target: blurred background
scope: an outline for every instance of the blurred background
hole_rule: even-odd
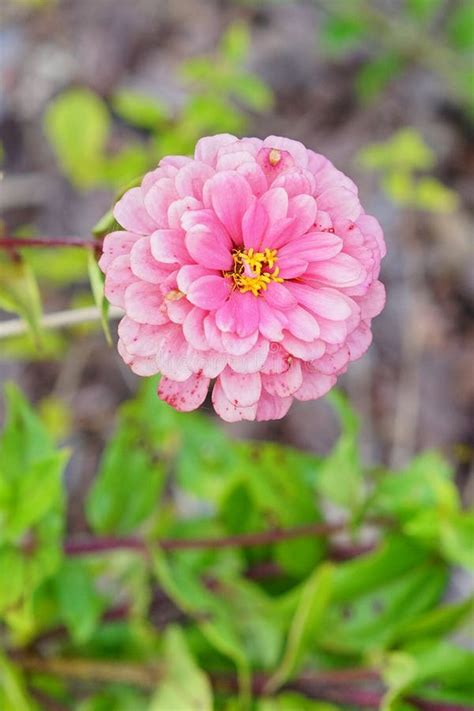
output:
[[[22,237],[53,239],[86,238],[122,188],[168,153],[189,153],[200,135],[224,132],[264,137],[269,134],[286,135],[325,155],[359,184],[363,206],[382,222],[389,250],[381,273],[388,292],[387,307],[374,324],[374,344],[361,361],[353,364],[340,382],[362,419],[363,453],[368,464],[402,465],[418,450],[437,446],[457,465],[464,500],[473,502],[473,486],[468,473],[472,451],[473,353],[473,209],[474,205],[473,88],[474,3],[469,0],[133,0],[0,0],[0,63],[1,219],[0,306],[4,311],[0,325],[0,381],[15,379],[38,405],[49,426],[71,442],[74,451],[68,472],[73,495],[72,526],[81,527],[81,493],[92,475],[120,403],[137,389],[137,379],[124,365],[95,322],[53,331],[41,328],[41,315],[94,305],[88,278],[95,279],[84,249],[17,249],[10,241]],[[284,421],[272,423],[244,423],[228,427],[233,435],[273,439],[318,452],[328,452],[338,432],[335,418],[325,401],[295,403]],[[30,334],[6,337],[5,322],[20,315],[28,320]],[[111,322],[111,334],[115,341],[116,322]]]

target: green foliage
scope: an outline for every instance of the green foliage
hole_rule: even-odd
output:
[[[256,76],[245,69],[250,41],[248,30],[244,24],[238,23],[229,27],[213,56],[199,56],[188,61],[180,68],[183,79],[187,85],[188,97],[179,113],[174,115],[168,107],[154,97],[125,88],[119,89],[107,102],[88,89],[80,88],[67,90],[49,104],[45,117],[45,130],[61,169],[77,189],[89,189],[96,186],[122,187],[156,165],[159,159],[167,154],[190,154],[197,140],[204,134],[228,132],[242,133],[247,125],[248,111],[265,112],[272,106],[272,94],[268,87]],[[113,132],[113,118],[114,114],[132,128],[145,132],[142,141],[131,141],[112,156],[108,148]],[[114,221],[109,213],[94,230],[94,234],[103,235]]]
[[[35,274],[29,263],[24,259],[15,262],[9,261],[0,255],[0,308],[6,311],[15,313],[21,316],[26,323],[36,347],[41,343],[42,338],[41,325],[40,321],[42,313],[41,299]]]
[[[425,171],[431,169],[435,163],[435,154],[415,129],[406,128],[400,130],[385,142],[370,144],[360,151],[357,158],[359,162],[365,169],[380,171],[382,175],[382,185],[388,197],[397,204],[431,212],[449,213],[457,208],[459,201],[458,195],[431,176],[420,176],[418,171]]]
[[[83,555],[63,555],[64,504],[62,479],[66,455],[54,445],[44,426],[16,388],[7,386],[7,420],[0,444],[0,619],[9,633],[0,642],[5,656],[0,657],[0,702],[7,710],[37,711],[29,691],[40,690],[63,707],[85,711],[156,711],[174,708],[274,711],[335,711],[323,696],[313,699],[279,689],[296,678],[369,667],[385,681],[385,693],[380,708],[398,710],[410,707],[406,699],[470,704],[472,655],[449,642],[454,630],[462,630],[472,617],[472,599],[445,600],[451,564],[464,567],[472,564],[473,516],[461,508],[451,469],[437,453],[422,453],[401,472],[363,470],[358,449],[356,416],[340,393],[331,397],[341,422],[341,434],[331,453],[323,459],[273,443],[235,441],[203,413],[179,414],[157,399],[154,378],[119,410],[116,428],[107,445],[85,505],[90,532]],[[336,540],[328,533],[302,533],[286,540],[254,538],[264,532],[308,525],[320,526],[327,506],[335,504],[346,522],[345,545],[355,546],[353,557],[341,561],[335,553]],[[42,674],[22,678],[22,657],[14,656],[25,642],[39,650],[52,633],[57,667],[41,657]],[[377,530],[372,549],[362,554],[357,548],[369,527]],[[265,679],[262,699],[251,700],[251,675]],[[92,687],[83,683],[85,677],[98,680]],[[80,550],[80,540],[65,550]],[[73,697],[80,688],[81,703]]]

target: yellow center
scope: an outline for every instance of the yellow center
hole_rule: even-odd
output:
[[[235,249],[232,253],[234,265],[231,271],[224,272],[224,276],[233,278],[234,283],[234,287],[243,293],[250,292],[256,296],[260,295],[260,292],[266,290],[269,283],[274,282],[283,282],[283,279],[279,276],[279,268],[274,265],[277,260],[277,250],[267,248],[262,252],[257,252],[252,248],[247,250]]]

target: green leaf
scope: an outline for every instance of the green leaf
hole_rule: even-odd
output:
[[[409,14],[415,19],[419,21],[424,22],[432,18],[439,8],[441,4],[441,0],[404,0]]]
[[[357,74],[355,85],[357,94],[360,100],[366,103],[370,102],[378,96],[390,81],[402,72],[405,66],[403,59],[398,55],[393,52],[387,52],[368,62]]]
[[[153,97],[143,93],[128,89],[121,89],[114,94],[112,98],[112,108],[119,116],[132,125],[151,130],[157,130],[169,117],[169,110],[163,103]]]
[[[454,11],[449,18],[447,25],[447,30],[448,36],[451,42],[458,50],[467,51],[474,49],[474,6],[471,0],[464,0]]]
[[[288,632],[288,637],[282,659],[268,684],[268,690],[274,690],[280,687],[290,679],[299,666],[310,645],[315,643],[325,618],[326,611],[331,599],[333,576],[333,568],[331,564],[327,563],[318,568],[302,587],[300,598]]]
[[[26,686],[22,678],[20,672],[0,653],[0,708],[4,711],[37,711],[39,706],[27,695]]]
[[[239,99],[245,106],[258,112],[268,111],[272,107],[273,101],[273,95],[271,90],[264,82],[254,75],[243,73],[237,76],[232,82],[229,88],[230,93]]]
[[[422,615],[414,620],[408,622],[401,625],[398,634],[399,639],[405,642],[411,640],[419,640],[428,637],[438,637],[446,634],[450,634],[460,626],[466,619],[470,620],[474,612],[474,596],[467,599],[456,603],[443,605],[427,611]]]
[[[25,320],[33,340],[37,347],[41,345],[42,337],[41,321],[42,311],[41,299],[35,275],[29,263],[24,259],[19,262],[7,262],[2,259],[0,263],[0,308],[17,314]]]
[[[110,119],[105,103],[93,92],[84,88],[78,88],[65,91],[50,103],[46,112],[44,125],[47,137],[53,148],[61,168],[75,186],[82,189],[91,188],[103,179],[103,160],[110,127]]]
[[[330,454],[323,461],[316,482],[316,487],[319,493],[336,503],[351,510],[356,511],[362,502],[364,496],[362,470],[360,460],[358,441],[358,433],[359,427],[357,417],[342,393],[334,390],[330,394],[328,399],[335,408],[340,418],[342,431],[339,439]]]
[[[97,237],[101,237],[113,231],[120,229],[120,225],[115,219],[113,213],[113,207],[102,216],[92,229],[92,234]]]
[[[382,186],[388,197],[396,204],[403,206],[413,204],[413,199],[416,186],[410,174],[403,170],[394,170],[387,173],[382,180]]]
[[[334,55],[339,55],[344,54],[358,46],[367,33],[367,25],[362,18],[356,15],[348,14],[338,14],[329,16],[329,17],[322,27],[320,35],[321,44],[325,50]]]
[[[165,668],[159,682],[158,688],[151,701],[149,711],[166,711],[182,709],[188,711],[213,711],[213,704],[211,686],[204,672],[199,669],[188,648],[183,632],[175,627],[166,629],[164,643],[164,662]]]
[[[75,560],[65,560],[55,576],[53,583],[58,603],[60,617],[68,629],[74,642],[80,644],[88,640],[94,632],[100,618],[103,606],[95,590],[93,579],[90,572],[86,566],[79,558]]]
[[[417,183],[413,200],[415,205],[420,209],[435,213],[448,213],[454,211],[459,205],[459,197],[456,192],[448,188],[434,178],[430,177],[423,177]]]
[[[421,134],[415,129],[408,127],[395,132],[386,142],[368,144],[358,155],[358,159],[365,169],[401,172],[410,174],[414,170],[427,170],[433,167],[435,162],[435,157],[434,153],[424,140]]]
[[[108,317],[109,306],[104,294],[104,276],[98,266],[94,253],[90,250],[88,250],[88,270],[90,283],[95,303],[100,312],[101,318],[101,323],[104,334],[108,344],[112,346],[112,340],[110,332]]]
[[[242,22],[236,22],[229,27],[222,37],[220,43],[220,50],[224,57],[233,63],[241,63],[246,59],[249,50],[250,40],[248,26]]]
[[[109,442],[104,453],[97,476],[87,499],[86,506],[87,515],[91,525],[98,533],[128,534],[148,519],[157,508],[157,503],[164,480],[164,472],[162,463],[155,461],[151,455],[135,436],[135,432],[122,425]]]
[[[328,703],[318,701],[314,701],[296,692],[286,692],[270,698],[262,698],[257,701],[256,711],[338,711],[338,707]]]

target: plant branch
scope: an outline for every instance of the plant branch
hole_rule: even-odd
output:
[[[61,311],[45,315],[40,320],[40,325],[46,329],[54,329],[63,328],[93,321],[97,321],[101,319],[101,312],[96,306],[86,307]],[[18,336],[28,332],[28,328],[25,322],[21,319],[9,319],[4,321],[0,321],[0,340],[14,336]],[[117,319],[122,317],[124,312],[120,308],[111,306],[108,315],[109,319]]]
[[[149,543],[142,539],[132,537],[128,538],[112,537],[81,539],[66,541],[64,548],[65,553],[72,556],[108,552],[116,550],[132,550],[143,554],[147,554],[151,546],[155,545],[164,550],[185,550],[207,548],[213,549],[217,548],[246,547],[270,544],[302,537],[319,536],[325,536],[346,530],[348,523],[324,523],[318,522],[285,529],[274,529],[252,533],[247,533],[221,537],[197,538],[168,538]]]
[[[48,248],[61,247],[90,248],[97,249],[101,247],[102,241],[98,239],[94,240],[88,238],[72,237],[49,238],[45,237],[36,237],[28,238],[9,236],[0,238],[0,248],[16,249],[28,247],[44,247]]]
[[[35,655],[13,654],[12,658],[24,671],[58,676],[81,682],[112,683],[125,683],[150,691],[155,690],[161,678],[161,666],[155,663],[142,664],[131,662],[75,658],[45,658]],[[330,670],[304,675],[287,684],[284,688],[296,691],[310,698],[368,709],[380,709],[385,693],[379,673],[374,669],[355,668],[343,670]],[[408,702],[422,711],[468,711],[468,707],[410,696]],[[238,683],[235,675],[227,673],[211,672],[209,676],[214,688],[232,690],[237,689]],[[252,677],[252,692],[257,696],[261,696],[268,681],[268,675],[258,673]],[[367,687],[362,684],[372,684]]]

